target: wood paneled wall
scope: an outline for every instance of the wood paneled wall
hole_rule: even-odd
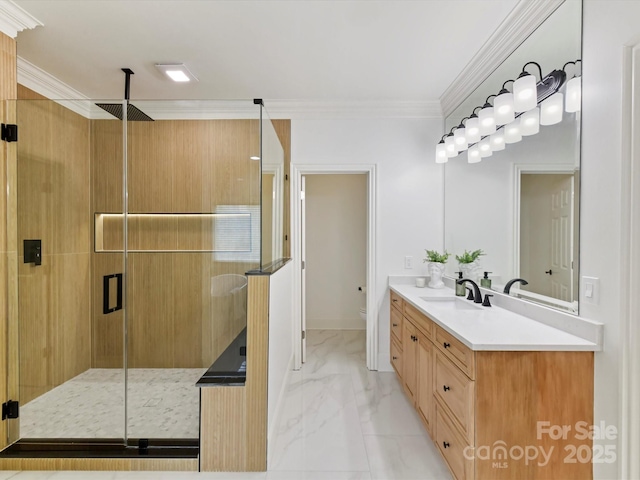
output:
[[[201,442],[200,447],[201,471],[267,471],[267,406],[268,360],[269,294],[270,277],[265,275],[249,275],[248,280],[247,349],[246,386],[219,386],[203,387],[201,395]]]
[[[9,181],[9,195],[0,195],[0,256],[0,347],[4,352],[7,347],[7,354],[0,355],[0,400],[17,399],[19,394],[17,387],[17,353],[17,272],[15,267],[17,263],[17,246],[15,238],[16,224],[15,199],[15,185],[13,172],[15,168],[16,148],[15,144],[7,144],[3,142],[0,148],[0,185],[7,186]],[[2,123],[15,123],[15,116],[4,100],[17,99],[17,64],[16,41],[0,32],[0,119]],[[9,422],[0,422],[0,450],[7,445],[8,429]]]
[[[90,368],[91,362],[91,228],[90,203],[89,120],[19,85],[17,98],[31,100],[17,102],[17,119],[19,126],[17,185],[18,216],[17,220],[20,351],[20,401],[24,404]],[[42,239],[42,266],[24,263],[23,239]]]
[[[290,184],[291,144],[291,120],[285,119],[279,120],[272,120],[275,129],[284,151],[284,170],[285,174],[284,189],[283,222],[284,230],[283,255],[286,259],[291,257],[290,213]]]
[[[190,252],[130,252],[128,256],[127,294],[128,306],[128,366],[133,367],[160,368],[164,367],[185,368],[208,367],[244,327],[244,302],[238,302],[238,294],[221,297],[212,296],[213,278],[228,274],[241,275],[259,265],[251,262],[221,262],[212,253]],[[218,205],[258,205],[260,201],[259,164],[249,158],[259,150],[258,120],[207,120],[195,121],[177,120],[173,121],[133,122],[128,123],[128,197],[130,213],[213,213]],[[92,213],[120,213],[123,207],[122,180],[122,124],[118,121],[100,120],[92,122]],[[94,259],[93,367],[120,367],[122,363],[122,311],[102,315],[102,275],[122,271],[122,254],[96,252]],[[187,222],[167,216],[163,218],[129,218],[129,248],[144,250],[188,248],[194,250],[211,247],[211,231],[206,222]],[[121,227],[108,231],[106,222],[102,237],[112,245],[121,245]],[[278,135],[287,139],[290,135],[290,123],[280,121]],[[241,318],[228,312],[241,310]]]

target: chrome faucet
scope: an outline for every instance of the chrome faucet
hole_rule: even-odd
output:
[[[527,285],[528,283],[527,281],[521,278],[517,278],[509,281],[505,286],[503,292],[507,294],[509,294],[511,288],[514,283],[519,282],[523,285]]]
[[[481,303],[483,302],[482,295],[477,284],[472,280],[470,279],[459,279],[461,280],[457,280],[457,284],[462,284],[466,282],[470,282],[473,287],[473,294],[474,292],[473,299],[474,303]]]

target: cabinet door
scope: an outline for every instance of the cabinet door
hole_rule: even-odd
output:
[[[403,387],[410,400],[415,404],[417,380],[416,372],[417,332],[415,327],[409,321],[403,321],[403,337],[402,341],[403,345]]]
[[[423,335],[418,333],[416,366],[417,372],[417,388],[416,403],[417,409],[430,435],[433,435],[433,376],[434,354],[434,345]]]

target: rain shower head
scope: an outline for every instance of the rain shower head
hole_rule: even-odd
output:
[[[153,119],[133,105],[129,104],[130,76],[135,73],[130,68],[123,68],[122,70],[125,74],[125,99],[127,102],[127,121],[154,121]],[[123,120],[123,108],[122,103],[96,103],[96,105],[106,111],[120,120]]]
[[[128,103],[127,104],[127,121],[154,121],[153,119],[133,105]],[[123,118],[123,107],[122,103],[96,103],[96,105],[106,111],[120,120],[124,119]]]

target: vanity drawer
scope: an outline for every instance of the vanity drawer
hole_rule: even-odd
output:
[[[473,448],[458,435],[450,421],[446,413],[441,410],[439,405],[436,403],[436,443],[448,466],[456,480],[472,480],[474,477],[474,462],[472,456],[474,452]],[[465,453],[468,458],[465,459]]]
[[[391,321],[390,328],[391,332],[395,340],[400,344],[402,344],[402,331],[403,317],[400,311],[396,310],[395,308],[391,308],[390,317],[390,323]]]
[[[471,379],[475,379],[475,354],[472,350],[439,326],[435,325],[435,343],[438,348],[442,352]]]
[[[404,309],[403,311],[406,317],[408,317],[415,326],[420,329],[427,338],[432,339],[433,337],[433,329],[434,325],[432,321],[412,305],[407,302],[404,302]]]
[[[403,310],[403,306],[404,302],[402,297],[400,296],[395,292],[391,290],[390,291],[390,302],[391,306],[397,308],[401,313]]]
[[[402,378],[403,365],[402,360],[402,350],[397,341],[392,337],[390,348],[391,363],[396,372],[398,376]]]
[[[475,382],[471,380],[464,374],[447,358],[439,351],[437,351],[435,361],[435,372],[434,393],[440,402],[444,410],[448,411],[453,420],[457,425],[460,431],[469,443],[474,442],[474,398]]]

